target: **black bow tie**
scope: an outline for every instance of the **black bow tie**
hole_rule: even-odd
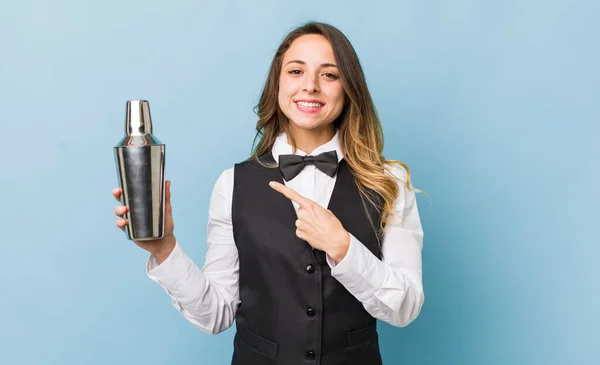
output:
[[[338,167],[338,159],[336,151],[334,149],[333,151],[325,152],[315,156],[303,156],[291,154],[283,155],[279,155],[279,167],[285,180],[288,181],[292,179],[300,173],[307,164],[314,164],[316,168],[317,168],[331,177],[332,177],[336,174]]]

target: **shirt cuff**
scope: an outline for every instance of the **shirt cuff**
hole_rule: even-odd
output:
[[[336,264],[334,260],[327,255],[326,259],[331,268],[331,275],[339,281],[352,294],[358,299],[363,302],[371,298],[382,286],[386,278],[387,271],[384,263],[380,260],[355,237],[350,233],[350,242],[347,253],[341,261]]]
[[[191,260],[182,249],[179,243],[176,241],[175,247],[166,259],[160,265],[152,255],[148,258],[146,268],[146,273],[149,278],[163,286],[170,292],[176,291],[180,285],[182,278],[185,278],[190,271],[193,264]]]

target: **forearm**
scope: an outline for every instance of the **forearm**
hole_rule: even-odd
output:
[[[411,275],[396,269],[387,267],[387,277],[381,286],[374,292],[372,296],[364,298],[363,303],[365,309],[374,317],[384,321],[394,326],[401,327],[407,326],[417,318],[424,302],[424,293],[421,284],[414,279]]]
[[[148,276],[162,287],[172,299],[172,305],[192,324],[206,333],[216,334],[230,327],[233,321],[239,300],[235,296],[235,288],[229,291],[224,288],[237,285],[236,276],[237,272],[228,273],[229,277],[220,277],[218,273],[203,272],[183,251],[177,243],[165,260],[159,265],[156,257],[152,255],[148,263]]]
[[[420,312],[424,299],[420,272],[412,265],[396,256],[396,260],[384,261],[380,260],[359,241],[351,235],[351,242],[346,255],[339,263],[334,262],[332,257],[327,259],[332,267],[332,275],[352,294],[362,303],[367,311],[373,316],[395,326],[404,327],[414,320]]]

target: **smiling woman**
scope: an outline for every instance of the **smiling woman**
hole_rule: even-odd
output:
[[[345,96],[343,87],[335,61],[332,47],[324,36],[316,34],[310,34],[299,37],[290,47],[283,58],[283,66],[280,79],[278,101],[282,112],[288,119],[294,121],[290,125],[290,133],[296,136],[303,131],[309,131],[312,135],[322,134],[327,140],[331,138],[331,128],[329,124],[339,116],[344,105]]]
[[[167,227],[164,239],[151,242],[135,242],[151,253],[147,265],[148,275],[166,290],[175,306],[186,319],[204,332],[217,334],[236,324],[232,365],[272,364],[371,365],[381,364],[377,327],[377,319],[398,327],[406,326],[417,318],[424,302],[421,256],[423,233],[408,168],[402,163],[382,157],[383,133],[357,56],[347,38],[335,27],[321,23],[309,23],[293,31],[285,38],[275,54],[258,106],[257,138],[259,142],[249,158],[223,171],[215,185],[210,203],[206,261],[201,270],[184,252],[181,243],[175,239],[170,196],[170,182],[166,185]],[[121,216],[127,208],[118,206],[116,213]],[[116,224],[122,228],[127,221],[120,219]],[[120,192],[117,188],[113,194],[118,199]]]
[[[255,139],[261,138],[249,160],[255,159],[267,153],[281,132],[285,133],[294,150],[298,148],[309,153],[316,147],[330,140],[335,132],[339,131],[339,139],[345,154],[344,159],[352,170],[359,190],[364,199],[381,211],[380,233],[395,213],[394,204],[400,193],[398,185],[399,180],[404,188],[417,192],[411,185],[410,168],[400,161],[386,159],[382,156],[384,141],[383,130],[367,85],[359,59],[351,43],[343,33],[331,25],[312,22],[298,28],[288,34],[275,53],[257,109],[259,120],[256,126],[257,133]],[[397,180],[396,171],[401,171],[402,179]],[[261,162],[263,166],[269,165]]]

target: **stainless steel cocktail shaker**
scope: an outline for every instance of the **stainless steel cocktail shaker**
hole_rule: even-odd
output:
[[[149,105],[147,100],[129,100],[126,105],[125,136],[114,149],[119,185],[122,190],[121,201],[130,209],[123,217],[129,220],[125,230],[129,239],[139,241],[152,240],[162,238],[164,234],[165,206],[165,144],[161,143],[152,133],[152,124]]]

